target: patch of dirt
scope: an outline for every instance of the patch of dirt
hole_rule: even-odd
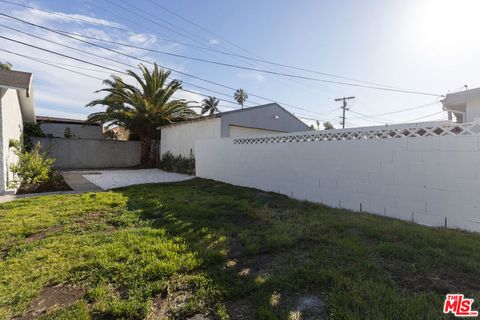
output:
[[[425,292],[433,292],[441,294],[445,294],[451,292],[460,292],[471,293],[480,291],[480,282],[478,278],[473,275],[451,269],[443,269],[437,274],[431,274],[417,273],[414,265],[412,264],[399,261],[389,261],[385,259],[377,257],[375,260],[376,265],[387,274],[389,278],[407,291],[416,293]]]
[[[251,320],[255,319],[253,309],[251,305],[248,301],[247,299],[239,299],[241,300],[232,301],[227,303],[226,306],[227,312],[229,316],[231,319],[246,320]]]
[[[48,236],[48,235],[60,230],[62,227],[61,225],[57,225],[57,226],[50,227],[41,231],[30,235],[25,238],[24,241],[26,243],[31,243],[31,242],[43,239]]]
[[[305,202],[301,202],[290,198],[284,195],[279,194],[271,192],[265,192],[259,191],[256,195],[258,199],[268,205],[268,207],[272,208],[287,209],[304,208],[310,204]]]
[[[297,297],[296,301],[294,304],[294,309],[290,311],[288,317],[292,320],[318,320],[327,319],[325,308],[325,304],[322,298],[316,295],[309,294],[305,294]]]
[[[15,320],[22,320],[33,319],[51,312],[71,305],[83,298],[86,292],[84,288],[80,288],[69,286],[57,285],[59,286],[44,287],[36,298],[31,302],[24,315]]]
[[[199,313],[189,317],[182,316],[182,309],[192,297],[194,292],[196,289],[193,284],[185,283],[176,283],[166,288],[153,299],[150,311],[146,319],[149,320],[176,319],[208,320],[213,319],[209,315]]]

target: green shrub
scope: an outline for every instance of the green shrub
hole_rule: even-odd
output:
[[[18,176],[23,187],[28,190],[35,190],[43,183],[49,181],[52,175],[52,166],[55,160],[48,157],[46,153],[41,151],[41,146],[39,143],[33,147],[32,151],[25,151],[18,140],[11,140],[9,145],[13,150],[14,154],[19,158],[18,163],[10,165],[10,170],[17,176]]]
[[[173,172],[186,174],[193,175],[195,174],[195,159],[191,150],[190,154],[187,158],[181,155],[175,156],[169,151],[162,155],[160,160],[159,167],[162,170],[169,172]]]
[[[46,137],[45,133],[42,130],[39,124],[31,123],[24,123],[23,130],[23,136],[22,134],[24,150],[28,151],[32,151],[34,147],[34,144],[32,140],[32,137]]]

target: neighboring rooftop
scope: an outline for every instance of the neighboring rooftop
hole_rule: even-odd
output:
[[[181,125],[193,122],[200,121],[217,118],[221,118],[221,117],[233,115],[237,113],[242,113],[255,111],[259,111],[262,109],[275,107],[280,109],[286,113],[287,113],[293,118],[298,121],[303,123],[303,122],[277,103],[271,103],[252,107],[217,113],[213,115],[204,116],[200,116],[192,119],[179,122],[163,126],[164,127],[168,127],[172,126]],[[309,125],[305,124],[305,130],[309,130]]]
[[[37,116],[36,118],[37,122],[50,123],[55,123],[74,124],[82,124],[84,125],[88,123],[85,120],[74,119],[68,118],[50,117],[48,116]],[[93,123],[95,124],[87,124],[89,125],[101,125],[97,123]]]

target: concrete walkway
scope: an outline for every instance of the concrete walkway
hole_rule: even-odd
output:
[[[62,172],[62,174],[66,183],[75,191],[80,192],[90,192],[103,191],[100,187],[94,184],[83,177],[83,175],[87,173],[83,171],[64,171],[66,172]]]
[[[73,189],[69,191],[59,191],[39,193],[22,194],[20,195],[10,194],[0,195],[0,203],[3,203],[19,199],[31,197],[35,197],[52,195],[71,194],[78,194],[86,192],[94,192],[103,191],[101,188],[87,180],[81,175],[86,173],[85,172],[79,171],[70,171],[66,172],[62,172],[65,182]]]

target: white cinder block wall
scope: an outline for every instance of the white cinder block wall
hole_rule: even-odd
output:
[[[441,136],[360,140],[314,141],[247,144],[234,144],[232,139],[199,140],[196,145],[196,170],[197,176],[249,187],[281,193],[295,198],[358,211],[363,211],[411,221],[432,226],[444,226],[446,216],[448,227],[480,231],[480,163],[479,134],[466,136]]]

